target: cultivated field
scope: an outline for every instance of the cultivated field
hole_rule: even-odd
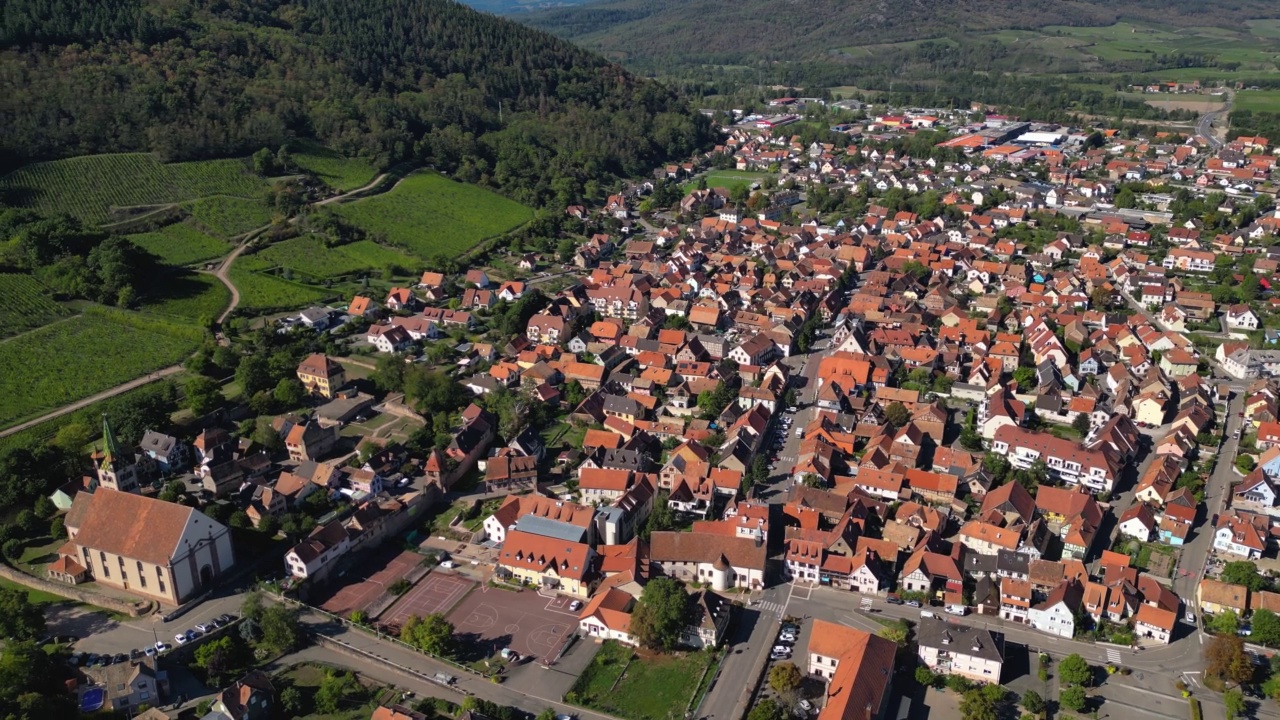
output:
[[[0,273],[0,298],[4,298],[0,305],[0,338],[8,337],[37,328],[69,315],[68,310],[51,299],[48,289],[29,275]]]
[[[77,317],[0,342],[0,427],[5,427],[131,380],[180,361],[196,348],[193,340],[120,322],[109,316],[94,313]]]
[[[338,293],[286,280],[266,273],[269,266],[253,256],[242,256],[230,267],[229,278],[239,291],[241,297],[239,308],[258,312],[299,308],[334,296]]]
[[[368,267],[380,269],[389,265],[394,265],[411,269],[417,268],[419,264],[418,260],[396,249],[383,246],[368,240],[363,240],[340,246],[339,251]]]
[[[1236,93],[1233,109],[1248,110],[1256,112],[1267,112],[1280,113],[1280,90],[1244,90]]]
[[[326,247],[321,238],[314,236],[304,236],[276,243],[257,253],[255,257],[260,261],[271,265],[290,269],[293,273],[315,279],[326,279],[351,274],[366,269],[367,265],[342,252],[340,248]]]
[[[233,238],[269,224],[273,218],[273,214],[263,200],[221,196],[215,196],[190,203],[186,206],[192,217],[192,221],[208,233],[224,238]]]
[[[368,232],[383,234],[392,244],[406,248],[415,255],[427,258],[438,255],[455,256],[468,250],[484,239],[509,231],[530,219],[533,213],[529,208],[480,187],[456,182],[433,173],[423,172],[408,176],[387,193],[337,206],[335,211]]]
[[[224,284],[211,274],[186,271],[174,271],[160,281],[154,289],[155,298],[143,307],[144,312],[192,322],[215,319],[230,303],[230,293]]]
[[[144,153],[85,156],[32,164],[0,178],[0,191],[8,191],[19,204],[47,213],[65,212],[88,222],[99,223],[111,221],[111,208],[157,205],[185,201],[215,195],[227,195],[257,198],[265,187],[265,182],[252,174],[245,160],[233,159],[165,164]]]
[[[293,160],[299,167],[316,176],[332,188],[340,192],[345,192],[365,186],[377,176],[377,170],[373,165],[362,159],[345,157],[340,154],[313,141],[299,141],[291,144],[290,150]]]
[[[181,266],[204,262],[224,256],[232,250],[232,246],[228,243],[205,234],[187,222],[170,224],[156,231],[131,235],[127,236],[129,240],[140,247],[157,256],[170,265]]]

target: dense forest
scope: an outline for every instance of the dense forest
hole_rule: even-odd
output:
[[[625,61],[630,67],[651,71],[698,64],[728,65],[803,60],[836,61],[849,47],[890,43],[1006,29],[1033,29],[1051,25],[1100,26],[1123,20],[1151,20],[1162,25],[1222,25],[1253,17],[1275,17],[1278,8],[1264,0],[1231,0],[1209,3],[1198,0],[1027,0],[1015,3],[1004,0],[910,0],[889,4],[872,0],[814,0],[800,4],[772,0],[599,0],[581,6],[551,9],[517,16],[523,21]]]
[[[554,196],[573,196],[612,177],[639,174],[668,158],[684,155],[710,140],[708,123],[663,86],[636,77],[597,56],[541,32],[443,0],[387,0],[372,4],[339,0],[6,0],[0,7],[0,71],[7,89],[0,97],[0,160],[5,170],[32,160],[109,151],[152,151],[166,161],[242,155],[298,137],[312,137],[347,155],[369,158],[384,167],[405,161],[463,173],[531,204]]]

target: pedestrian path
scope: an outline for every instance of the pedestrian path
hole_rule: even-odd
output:
[[[768,601],[755,602],[754,607],[758,609],[761,613],[777,615],[781,615],[784,608],[784,604],[779,602]]]
[[[1118,650],[1114,649],[1106,649],[1106,657],[1108,664],[1117,665],[1121,664],[1122,660],[1121,656]]]

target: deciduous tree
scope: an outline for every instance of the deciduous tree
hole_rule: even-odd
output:
[[[655,578],[646,585],[632,615],[631,630],[645,647],[669,651],[678,645],[681,633],[688,619],[689,597],[683,586],[676,580],[669,578]]]

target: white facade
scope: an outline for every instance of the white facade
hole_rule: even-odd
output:
[[[1231,526],[1225,526],[1215,531],[1213,546],[1215,550],[1241,556],[1254,561],[1259,558],[1261,554],[1260,550],[1235,542]]]
[[[1074,634],[1074,615],[1065,602],[1060,602],[1043,609],[1032,607],[1029,612],[1029,624],[1036,629],[1060,637],[1071,639]]]

